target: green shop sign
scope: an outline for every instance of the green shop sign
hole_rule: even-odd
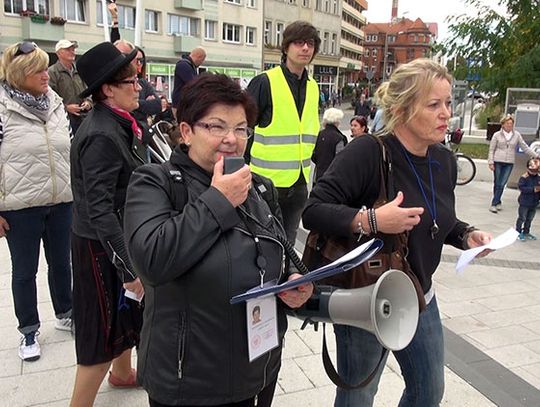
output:
[[[256,76],[257,75],[257,71],[256,70],[252,70],[242,69],[242,73],[241,77],[244,78],[252,78]]]
[[[225,69],[224,68],[214,67],[210,67],[206,70],[209,72],[223,74],[225,73]]]
[[[148,64],[148,73],[152,75],[169,75],[170,72],[174,72],[174,65],[162,64]]]

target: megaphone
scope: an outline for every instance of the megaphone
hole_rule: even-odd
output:
[[[318,290],[303,307],[295,310],[295,316],[310,322],[322,322],[348,325],[364,329],[374,334],[381,345],[390,350],[400,350],[406,347],[411,341],[417,329],[419,313],[419,306],[416,291],[409,277],[400,270],[387,270],[373,285],[354,289],[340,289],[330,286],[318,286]]]

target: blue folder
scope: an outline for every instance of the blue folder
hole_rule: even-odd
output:
[[[310,272],[297,279],[284,282],[277,285],[277,280],[273,280],[266,283],[261,287],[257,286],[241,294],[235,296],[230,299],[230,304],[236,304],[250,299],[269,295],[292,289],[307,283],[310,283],[333,275],[345,272],[361,264],[369,259],[374,255],[382,248],[383,244],[382,240],[378,239],[373,239],[354,249],[340,258],[331,263]]]

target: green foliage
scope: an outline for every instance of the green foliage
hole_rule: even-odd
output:
[[[487,159],[488,154],[489,150],[489,144],[479,144],[461,143],[459,147],[459,151],[472,158]]]
[[[486,129],[488,121],[494,122],[498,122],[501,118],[503,114],[503,108],[501,104],[497,100],[493,100],[476,113],[475,118],[476,125],[480,129]]]
[[[540,0],[499,0],[499,6],[505,8],[506,12],[501,14],[482,0],[464,0],[469,9],[477,10],[476,16],[461,15],[449,17],[449,30],[452,36],[444,44],[448,56],[457,55],[464,58],[470,58],[481,63],[479,70],[481,78],[476,89],[492,92],[498,92],[498,99],[503,100],[507,87],[526,87],[531,88],[540,86]]]

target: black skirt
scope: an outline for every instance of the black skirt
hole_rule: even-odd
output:
[[[72,233],[73,303],[73,313],[72,317],[75,324],[75,338],[77,363],[81,365],[93,365],[108,362],[122,354],[125,350],[138,346],[142,320],[142,305],[135,301],[125,297],[123,285],[119,279],[115,267],[110,261],[100,242],[80,237]]]

